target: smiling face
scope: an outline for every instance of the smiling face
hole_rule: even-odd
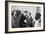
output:
[[[29,14],[28,12],[24,12],[23,14],[26,18],[30,15]]]

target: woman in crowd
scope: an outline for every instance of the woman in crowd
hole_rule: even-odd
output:
[[[40,13],[36,13],[35,20],[36,18],[36,21],[34,25],[34,27],[40,27],[41,25],[41,14]]]

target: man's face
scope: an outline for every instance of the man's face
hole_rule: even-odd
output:
[[[28,14],[24,13],[24,16]]]
[[[24,13],[24,16],[28,17],[30,15],[28,13]]]

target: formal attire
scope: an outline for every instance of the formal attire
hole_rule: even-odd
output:
[[[33,22],[32,24],[33,20],[31,16],[29,16],[29,18],[27,20],[27,25],[25,26],[29,27],[33,27]]]
[[[26,23],[23,21],[27,18],[22,14],[20,18],[19,25],[19,27],[26,27]]]

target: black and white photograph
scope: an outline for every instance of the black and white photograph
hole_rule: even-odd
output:
[[[21,2],[8,2],[8,32],[21,31],[26,31],[30,30],[28,31],[37,30],[43,30],[44,28],[43,29],[44,25],[44,3],[39,4],[41,3],[36,3],[36,5],[34,1],[34,3],[32,2],[33,3]]]
[[[40,12],[41,7],[29,6],[11,6],[11,12],[12,10],[11,17],[12,15],[11,20],[11,24],[12,28],[16,28],[25,27],[40,27],[41,25],[41,10]]]

